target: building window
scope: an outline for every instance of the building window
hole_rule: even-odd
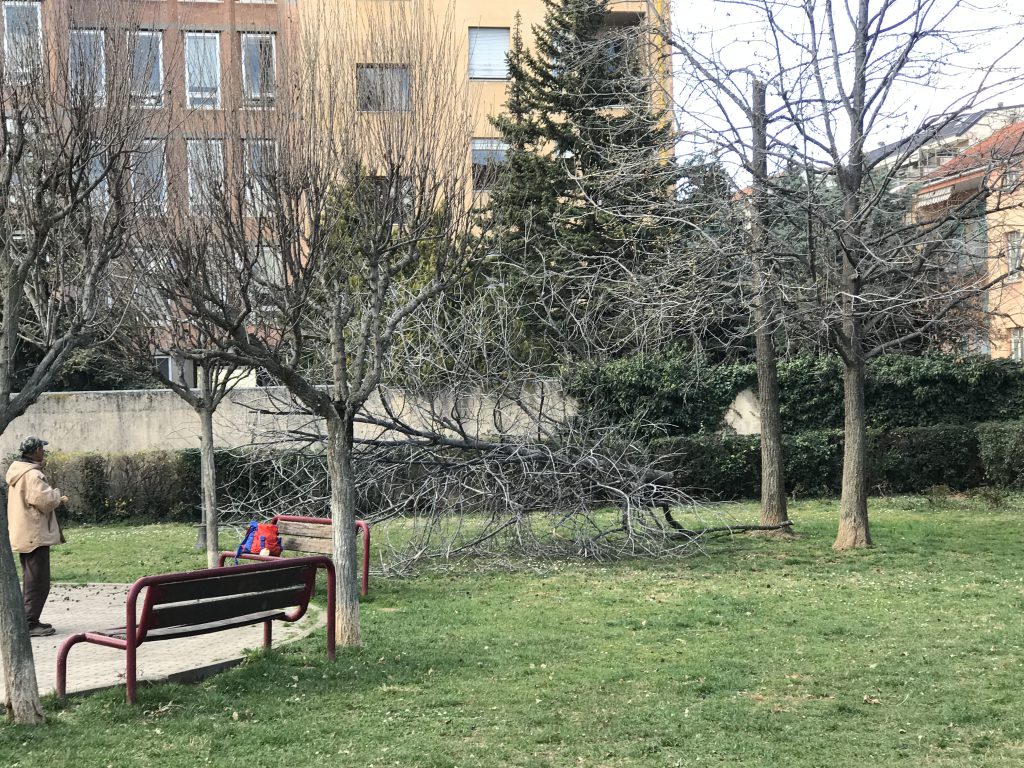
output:
[[[489,189],[493,186],[497,178],[499,166],[506,161],[507,145],[498,139],[473,139],[471,143],[473,188],[477,190]]]
[[[162,58],[163,48],[162,33],[158,31],[141,31],[129,35],[129,48],[131,60],[131,99],[144,106],[155,107],[163,106],[163,65]]]
[[[1019,327],[1015,327],[1010,329],[1011,351],[1011,358],[1016,361],[1020,362],[1024,361],[1024,328]]]
[[[253,277],[257,287],[257,292],[267,303],[272,302],[274,295],[274,291],[279,290],[285,286],[283,263],[280,250],[270,245],[255,246],[255,257],[253,265]]]
[[[5,72],[8,82],[22,84],[29,82],[41,70],[42,60],[42,33],[40,11],[40,2],[16,2],[8,1],[3,3]]]
[[[1015,279],[1019,276],[1019,272],[1021,268],[1021,231],[1008,232],[1006,236],[1007,263],[1007,267],[1011,277]]]
[[[243,143],[246,201],[251,213],[256,214],[264,213],[269,209],[271,201],[276,197],[273,184],[276,161],[276,142],[268,139],[246,139]]]
[[[241,37],[243,96],[244,101],[247,105],[264,106],[273,106],[276,91],[275,35],[267,33],[255,34],[243,33]]]
[[[175,358],[169,355],[159,354],[154,356],[154,366],[166,380],[172,381],[179,385],[195,389],[198,385],[198,379],[196,366],[191,361]]]
[[[1017,190],[1020,185],[1020,171],[1016,170],[1008,170],[1004,172],[1002,180],[1002,189],[1007,192],[1013,192]]]
[[[68,84],[72,99],[79,104],[103,103],[105,87],[105,77],[104,32],[99,30],[71,30],[68,57]]]
[[[163,141],[147,140],[141,143],[140,149],[132,168],[131,181],[134,197],[141,209],[148,212],[163,212],[166,208],[167,189],[165,147]]]
[[[408,111],[411,107],[411,81],[409,67],[401,65],[379,64],[357,64],[356,75],[357,104],[359,111]]]
[[[222,140],[190,140],[186,141],[189,203],[190,211],[194,213],[209,211],[222,193],[224,181],[224,158]]]
[[[83,181],[87,190],[90,202],[97,207],[106,208],[109,204],[108,173],[107,161],[100,147],[94,147],[93,152],[85,163],[85,175]]]
[[[507,58],[509,48],[510,32],[509,28],[469,28],[469,79],[507,80],[509,76]]]
[[[185,33],[186,102],[190,108],[219,108],[221,103],[221,78],[219,48],[219,35],[215,33]]]
[[[413,210],[414,204],[412,179],[407,177],[399,177],[393,178],[381,176],[374,176],[369,178],[369,187],[371,194],[370,204],[376,216],[394,226],[400,226],[406,222]]]

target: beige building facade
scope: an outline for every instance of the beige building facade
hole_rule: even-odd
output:
[[[971,345],[972,351],[986,353],[995,358],[1009,358],[1024,362],[1024,224],[1024,186],[1021,175],[1024,170],[1024,122],[1015,122],[1001,128],[928,174],[914,197],[915,220],[925,223],[952,216],[960,219],[960,238],[950,246],[960,250],[965,279],[976,280],[979,286],[990,286],[982,295],[987,327],[982,339]]]
[[[506,58],[518,22],[526,48],[533,44],[532,28],[543,22],[545,10],[543,0],[414,0],[398,9],[393,0],[297,0],[302,27],[320,37],[324,50],[336,44],[336,38],[350,28],[360,28],[370,38],[387,36],[379,29],[385,25],[388,13],[424,13],[444,22],[443,39],[451,46],[466,87],[465,102],[471,105],[473,126],[471,144],[466,150],[473,166],[474,186],[479,189],[490,175],[484,171],[485,165],[502,162],[505,150],[490,119],[504,111],[509,79]],[[660,27],[669,23],[669,0],[611,0],[607,22],[608,29],[648,23]],[[656,67],[663,87],[655,90],[659,106],[666,104],[671,82],[670,53],[667,41],[658,39],[653,48],[661,52]],[[402,69],[384,42],[379,51],[368,45],[365,55],[369,58],[385,57],[390,61],[362,61],[356,68],[357,88],[360,75],[373,67]],[[398,90],[410,87],[417,74],[377,72],[373,76],[393,75]]]

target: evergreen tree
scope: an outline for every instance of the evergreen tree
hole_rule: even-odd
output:
[[[489,199],[495,251],[504,267],[535,283],[537,312],[529,334],[546,349],[557,354],[587,355],[596,334],[606,343],[604,351],[627,351],[629,329],[616,302],[625,280],[642,268],[651,253],[663,248],[667,230],[659,224],[658,208],[672,205],[677,174],[672,167],[672,122],[654,103],[655,74],[651,69],[650,30],[640,25],[610,26],[609,0],[545,0],[544,22],[533,27],[533,47],[525,46],[518,18],[509,55],[510,81],[506,111],[492,120],[509,149]]]

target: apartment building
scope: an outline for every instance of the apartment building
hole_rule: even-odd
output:
[[[456,50],[452,52],[458,59],[457,65],[464,75],[469,103],[473,105],[473,135],[468,153],[472,166],[473,185],[478,191],[485,189],[493,178],[493,165],[502,161],[506,151],[489,119],[504,110],[509,75],[506,60],[517,20],[520,24],[525,46],[532,44],[532,28],[543,21],[545,8],[543,0],[423,0],[423,7],[437,18],[444,18],[450,22],[449,39]],[[357,86],[367,93],[361,109],[395,108],[408,100],[408,92],[415,74],[401,61],[367,61],[356,65]],[[314,0],[304,3],[299,1],[305,21],[322,27],[321,34],[330,36],[336,26],[359,25],[372,35],[375,24],[380,24],[381,4],[389,4],[391,0]],[[668,0],[614,0],[610,3],[607,21],[608,29],[637,25],[647,20],[668,20]],[[663,76],[667,85],[670,74],[666,65]],[[383,55],[394,58],[393,52]],[[372,94],[392,94],[384,97]]]
[[[273,136],[259,137],[257,113],[274,108],[278,93],[278,69],[290,43],[298,43],[302,16],[308,18],[305,32],[330,37],[386,0],[82,0],[6,0],[2,5],[6,59],[26,59],[17,66],[31,68],[34,50],[62,75],[65,58],[67,79],[88,80],[91,87],[102,93],[106,72],[127,57],[136,105],[149,112],[154,136],[143,163],[160,209],[186,210],[196,199],[202,175],[223,173],[234,157],[257,167],[262,154],[273,151]],[[488,120],[504,108],[508,72],[505,58],[518,17],[526,44],[530,46],[531,28],[543,20],[543,0],[453,0],[425,0],[427,11],[451,19],[460,64],[475,113],[473,137],[467,153],[474,169],[474,186],[485,187],[493,175],[485,170],[503,159],[505,150]],[[402,63],[367,61],[353,71],[362,110],[400,108],[414,77]],[[608,30],[654,19],[667,19],[668,0],[614,0],[608,14]],[[218,129],[228,121],[248,140],[242,148],[230,148],[217,141]],[[250,123],[238,130],[238,119]]]
[[[517,15],[520,20],[525,45],[531,45],[531,29],[543,21],[545,7],[542,0],[522,0],[518,2],[504,2],[500,0],[455,0],[455,16],[465,31],[465,69],[477,111],[472,149],[473,175],[476,185],[486,184],[486,179],[494,177],[485,170],[489,163],[500,162],[504,156],[505,148],[498,139],[489,118],[503,111],[508,73],[505,61]],[[668,21],[668,0],[618,0],[610,4],[607,22],[609,30],[641,24],[647,19]],[[445,0],[435,0],[439,7],[443,7]],[[666,71],[663,76],[667,80],[671,74]]]
[[[982,285],[991,285],[983,297],[988,326],[985,337],[971,347],[974,351],[1024,362],[1024,279],[1022,245],[1024,234],[1024,186],[1021,182],[1021,173],[1024,168],[1024,122],[1014,122],[967,148],[923,177],[913,199],[914,219],[921,224],[953,217],[958,235],[947,244],[956,254],[966,276]]]
[[[297,28],[297,5],[289,0],[97,0],[78,2],[63,0],[6,0],[2,6],[5,69],[8,81],[27,78],[37,69],[55,91],[86,89],[103,104],[113,69],[127,67],[132,105],[145,112],[153,135],[140,171],[150,178],[156,207],[188,206],[189,187],[194,189],[200,173],[224,164],[223,146],[200,152],[193,141],[209,142],[229,115],[273,109],[277,95],[277,72],[279,52]]]
[[[996,106],[957,114],[943,114],[928,118],[917,131],[897,141],[883,144],[866,153],[866,163],[888,172],[898,161],[900,165],[894,176],[894,191],[898,192],[920,183],[936,174],[940,167],[1001,129],[1024,118],[1024,105],[1005,106],[1001,103]]]
[[[133,186],[146,194],[146,208],[155,215],[203,217],[210,182],[236,173],[258,178],[267,158],[276,157],[282,145],[272,116],[282,109],[297,81],[289,62],[311,50],[309,41],[318,37],[327,45],[375,9],[396,8],[391,0],[59,0],[2,0],[3,60],[7,81],[42,74],[55,92],[77,90],[100,103],[115,103],[109,89],[128,80],[131,107],[144,115],[149,131],[133,164]],[[531,28],[542,22],[546,6],[539,0],[511,3],[500,0],[420,0],[428,13],[447,19],[457,70],[473,107],[470,146],[461,146],[473,191],[486,191],[506,151],[489,119],[504,109],[508,79],[506,58],[518,17],[527,47],[531,44]],[[411,91],[420,76],[399,52],[392,51],[355,62],[346,60],[345,70],[328,74],[354,87],[357,110],[365,113],[407,110]],[[607,29],[640,24],[647,18],[665,18],[668,0],[615,0],[608,11]],[[330,65],[325,53],[319,63]]]

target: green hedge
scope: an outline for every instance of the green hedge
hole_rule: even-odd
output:
[[[871,429],[868,434],[868,486],[875,493],[914,493],[939,485],[960,489],[976,487],[984,483],[999,484],[991,477],[979,444],[979,428],[975,425],[948,424],[926,427],[910,427],[887,431]],[[759,495],[760,475],[760,437],[705,435],[671,437],[653,441],[652,446],[662,468],[672,471],[675,485],[696,495],[714,499],[755,498]],[[801,497],[838,494],[841,488],[843,440],[842,430],[816,430],[785,436],[783,445],[787,492]],[[1024,425],[1018,424],[1019,445],[1004,460],[1003,477],[1017,471],[1016,482],[1024,485]]]
[[[984,467],[985,480],[986,484],[1006,488],[1024,488],[1024,421],[1010,421],[1006,422],[980,424],[977,428],[980,461]]]
[[[69,496],[64,520],[74,523],[120,522],[162,520],[191,522],[200,520],[201,490],[200,452],[197,448],[177,451],[158,451],[129,454],[48,454],[46,471],[49,481]],[[214,452],[220,500],[247,501],[255,506],[262,502],[266,508],[287,506],[297,496],[307,497],[312,493],[326,500],[329,494],[326,468],[323,456],[300,453],[280,454],[273,462],[264,461],[247,450],[224,450]],[[309,514],[327,514],[325,509],[302,509]]]
[[[727,408],[741,390],[756,387],[756,369],[751,363],[713,366],[679,355],[631,358],[580,370],[566,381],[567,390],[588,410],[614,423],[650,423],[649,435],[682,435],[718,431]],[[975,423],[1019,418],[1024,412],[1024,365],[1010,360],[994,360],[986,357],[918,356],[889,355],[869,361],[865,392],[869,427],[885,430],[950,423]],[[779,363],[783,431],[793,434],[813,430],[841,428],[843,421],[841,365],[836,357],[806,356]]]
[[[874,493],[914,493],[941,485],[964,490],[984,485],[1024,489],[1024,421],[869,429],[868,483]],[[200,500],[199,451],[189,450],[116,455],[84,454],[52,454],[46,470],[51,481],[71,497],[65,518],[68,522],[89,523],[146,520],[198,521]],[[663,469],[671,470],[676,486],[710,499],[757,498],[760,480],[760,443],[757,437],[705,434],[659,438],[650,444]],[[221,498],[262,499],[270,505],[287,506],[293,490],[327,499],[327,474],[322,455],[292,454],[264,463],[243,451],[217,451],[216,458]],[[841,486],[843,438],[841,429],[803,431],[783,438],[787,491],[800,497],[837,494]],[[323,515],[327,510],[304,510]]]
[[[200,501],[199,451],[161,451],[106,455],[97,453],[75,454],[48,454],[46,473],[49,481],[70,497],[64,518],[71,523],[124,522],[141,519],[154,520],[198,521]]]

